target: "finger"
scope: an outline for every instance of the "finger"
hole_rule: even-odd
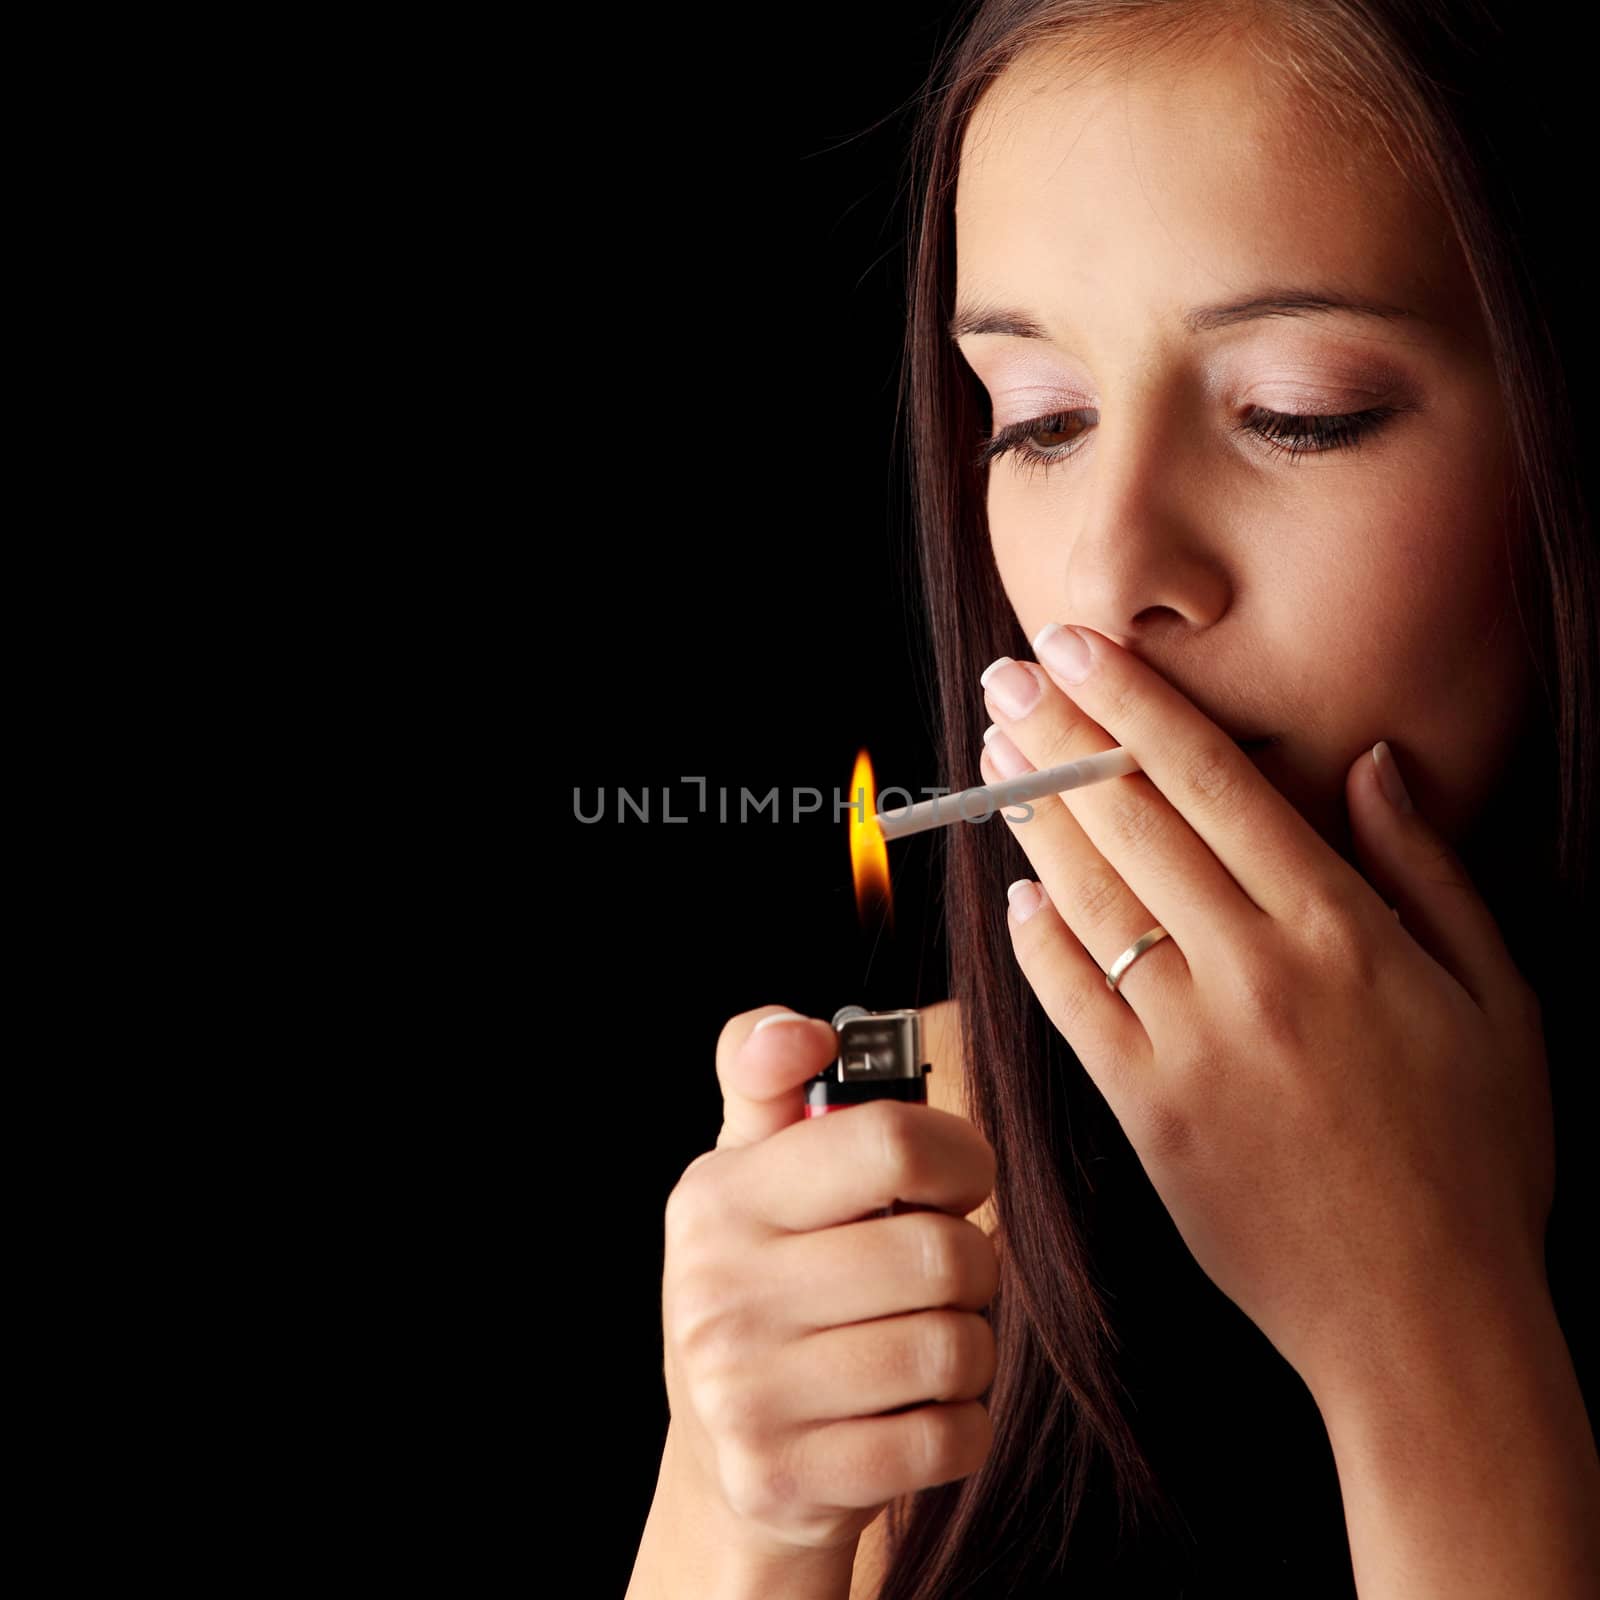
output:
[[[1355,850],[1370,885],[1410,935],[1463,986],[1479,1007],[1499,1022],[1518,1027],[1536,1027],[1536,1011],[1525,978],[1517,968],[1498,923],[1456,849],[1407,796],[1393,753],[1384,742],[1359,756],[1346,775],[1346,796]],[[1385,766],[1391,783],[1399,783],[1392,801],[1384,785]]]
[[[838,1037],[831,1024],[818,1018],[807,1018],[780,1006],[768,1006],[735,1016],[726,1023],[717,1042],[716,1069],[723,1093],[723,1121],[715,1148],[743,1147],[765,1139],[786,1126],[804,1120],[804,1083],[837,1058]]]
[[[804,1431],[796,1442],[795,1478],[807,1486],[808,1497],[837,1508],[856,1508],[883,1504],[903,1493],[907,1483],[926,1488],[955,1481],[979,1470],[992,1447],[993,1428],[986,1408],[976,1400],[923,1405],[897,1414],[840,1420]]]
[[[1135,888],[1085,828],[1071,804],[1081,790],[1035,802],[1035,816],[1011,827],[1064,923],[1104,974],[1129,946],[1158,922]],[[1106,748],[1105,735],[1061,694],[1037,665],[1002,658],[985,673],[985,704],[1005,722],[988,735],[980,766],[987,782],[1011,776],[1016,762],[1042,770]],[[1148,1025],[1184,1008],[1189,971],[1178,952],[1177,934],[1171,928],[1173,949],[1162,956],[1153,950],[1120,998],[1104,989],[1106,1008],[1125,1011],[1131,1006]],[[1038,686],[1037,699],[1025,710],[1009,689],[1015,673],[1023,674]],[[1123,780],[1111,780],[1094,788],[1120,787]]]
[[[1245,900],[1276,920],[1294,922],[1303,912],[1309,891],[1337,904],[1352,899],[1360,878],[1259,770],[1237,741],[1148,664],[1093,630],[1046,625],[1033,642],[1040,665],[1069,698],[1102,728],[1111,745],[1125,746],[1138,762],[1142,772],[1074,793],[1083,803],[1074,807],[1091,832],[1120,802],[1115,789],[1153,787],[1190,829],[1236,887],[1225,892],[1215,874],[1206,874],[1196,901],[1164,896],[1155,854],[1146,851],[1125,864],[1140,877],[1130,881],[1199,968],[1196,953],[1211,954],[1218,947],[1216,916],[1237,920]],[[1087,646],[1087,665],[1070,666],[1071,653],[1080,639]],[[1192,855],[1184,863],[1186,872],[1197,870]]]
[[[852,1418],[920,1404],[979,1399],[993,1382],[996,1366],[995,1340],[990,1324],[979,1314],[938,1308],[883,1320],[825,1329],[780,1346],[768,1371],[751,1379],[780,1407],[770,1421],[790,1426]]]
[[[1064,795],[1033,802],[1045,825],[1032,834],[1020,823],[1013,828],[1060,920],[1102,979],[1120,954],[1157,921],[1101,853],[1068,808]],[[1161,1011],[1160,998],[1174,1003],[1181,998],[1180,983],[1187,981],[1188,971],[1174,942],[1172,957],[1179,963],[1176,972],[1165,962],[1154,962],[1139,975],[1137,992],[1147,1004],[1142,1014],[1146,1018]],[[997,727],[992,738],[986,734],[986,749],[979,766],[986,782],[996,782],[1015,773],[1013,754],[1025,761],[1005,732]],[[1038,765],[1075,759],[1074,755],[1042,756]],[[1124,994],[1114,1009],[1125,1013],[1134,1002],[1131,995]]]
[[[1051,1022],[1068,1041],[1120,1123],[1127,1127],[1135,1100],[1148,1092],[1154,1048],[1140,1016],[1107,988],[1105,974],[1088,954],[1037,883],[1024,878],[1009,886],[1007,919],[1018,964]],[[1151,949],[1151,956],[1170,943],[1170,939]],[[1181,981],[1189,982],[1186,968]]]
[[[826,1328],[942,1306],[976,1313],[988,1304],[998,1288],[999,1266],[995,1243],[972,1221],[935,1210],[853,1222],[837,1227],[788,1235],[772,1241],[763,1255],[769,1324],[787,1318],[792,1337]],[[839,1272],[840,1258],[849,1259],[851,1271]]]
[[[803,1232],[858,1221],[898,1200],[965,1217],[980,1206],[995,1186],[995,1155],[986,1138],[969,1119],[925,1105],[879,1099],[783,1127],[763,1142],[759,1160],[737,1159],[727,1167],[728,1201],[775,1231]],[[735,1151],[735,1158],[754,1155],[755,1151]]]

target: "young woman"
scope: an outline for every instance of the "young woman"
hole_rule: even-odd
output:
[[[1142,770],[980,826],[947,828],[952,1004],[941,1010],[959,1102],[801,1121],[798,1085],[828,1057],[831,1031],[773,1008],[731,1020],[718,1050],[727,1120],[669,1203],[663,1310],[672,1429],[631,1592],[934,1597],[1074,1594],[1592,1595],[1600,1591],[1600,1466],[1581,1391],[1593,1340],[1572,1293],[1586,1223],[1588,899],[1599,580],[1564,362],[1575,350],[1541,218],[1516,209],[1538,148],[1532,111],[1503,104],[1517,36],[1473,4],[1061,0],[979,5],[937,68],[919,131],[907,371],[919,534],[951,781],[989,780],[1121,744]],[[935,1210],[863,1221],[889,1193]]]

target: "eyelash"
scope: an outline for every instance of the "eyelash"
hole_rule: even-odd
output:
[[[1396,406],[1385,406],[1337,416],[1288,414],[1255,407],[1236,431],[1253,433],[1274,451],[1287,457],[1291,465],[1298,456],[1327,453],[1336,449],[1353,448],[1401,409]],[[1035,434],[1063,431],[1077,413],[1068,410],[1014,423],[982,439],[980,451],[971,464],[979,469],[1013,452],[1024,467],[1039,464],[1045,471],[1078,452],[1077,442],[1047,453],[1035,449],[1026,441]],[[1285,443],[1288,439],[1307,439],[1317,441],[1310,445]]]

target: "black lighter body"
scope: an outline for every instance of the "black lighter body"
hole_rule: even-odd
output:
[[[881,1099],[896,1099],[918,1104],[927,1104],[926,1077],[935,1069],[923,1059],[920,1013],[915,1009],[871,1013],[858,1006],[845,1006],[835,1014],[832,1024],[840,1040],[836,1061],[805,1084],[805,1116],[810,1119],[839,1109]],[[896,1200],[889,1206],[868,1214],[872,1216],[888,1216],[931,1207]]]

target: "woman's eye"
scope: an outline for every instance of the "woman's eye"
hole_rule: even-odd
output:
[[[1074,419],[1086,417],[1097,420],[1097,412],[1072,411],[1052,414],[1012,424],[980,439],[981,449],[973,464],[980,468],[1013,452],[1021,463],[1042,465],[1045,470],[1076,450],[1075,438],[1081,437],[1081,429],[1074,433],[1070,430]],[[1031,442],[1035,439],[1046,441],[1045,448],[1039,449]]]
[[[1380,406],[1359,412],[1336,415],[1306,415],[1279,413],[1255,406],[1238,429],[1255,435],[1274,451],[1289,458],[1353,447],[1400,410],[1395,406]],[[1037,465],[1048,473],[1050,467],[1076,453],[1084,428],[1073,429],[1074,419],[1099,419],[1096,411],[1057,412],[1013,424],[980,439],[981,449],[972,464],[978,469],[1012,453],[1025,468]],[[1046,441],[1042,450],[1032,441]]]

